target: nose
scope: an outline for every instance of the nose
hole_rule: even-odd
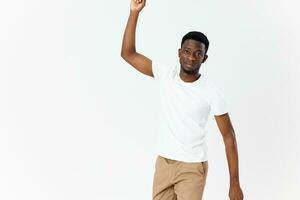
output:
[[[188,57],[189,60],[196,60],[196,56],[195,58],[194,54],[190,54]]]

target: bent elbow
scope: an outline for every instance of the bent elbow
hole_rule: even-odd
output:
[[[126,51],[122,50],[121,51],[121,57],[125,60],[127,60],[130,54]]]
[[[120,55],[124,60],[125,54],[123,50],[122,49]]]

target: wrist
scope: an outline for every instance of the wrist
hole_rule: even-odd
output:
[[[230,186],[240,186],[239,179],[237,178],[231,178],[230,181]]]
[[[140,11],[136,10],[132,10],[131,8],[130,13],[130,14],[137,15],[139,15]]]
[[[236,177],[230,177],[230,185],[235,186],[236,185],[240,185],[239,177],[235,176]]]

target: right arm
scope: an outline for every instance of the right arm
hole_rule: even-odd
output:
[[[146,1],[147,0],[131,0],[130,13],[127,23],[123,38],[121,54],[121,56],[125,61],[131,65],[136,69],[142,73],[149,76],[154,77],[152,70],[152,61],[148,58],[140,53],[136,52],[135,42],[135,38],[137,22],[140,11],[144,8]]]

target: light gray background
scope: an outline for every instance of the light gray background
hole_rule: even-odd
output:
[[[0,2],[0,200],[56,200],[107,199],[111,200],[126,199],[130,200],[151,199],[152,180],[154,169],[159,98],[157,85],[152,78],[139,73],[120,58],[120,51],[123,32],[129,12],[129,0],[110,1],[98,0],[55,0],[51,1],[29,0],[12,0]],[[226,96],[238,142],[240,161],[240,179],[246,200],[296,200],[300,198],[299,128],[296,124],[299,120],[299,63],[300,41],[298,1],[259,0],[243,1],[234,0],[220,1],[215,0],[203,1],[195,0],[169,1],[149,0],[140,17],[137,34],[137,49],[152,59],[171,64],[178,64],[177,52],[182,35],[191,30],[200,30],[207,34],[211,42],[208,61],[200,69],[214,81]],[[204,199],[227,199],[229,178],[223,142],[212,116],[208,124],[209,172]]]

